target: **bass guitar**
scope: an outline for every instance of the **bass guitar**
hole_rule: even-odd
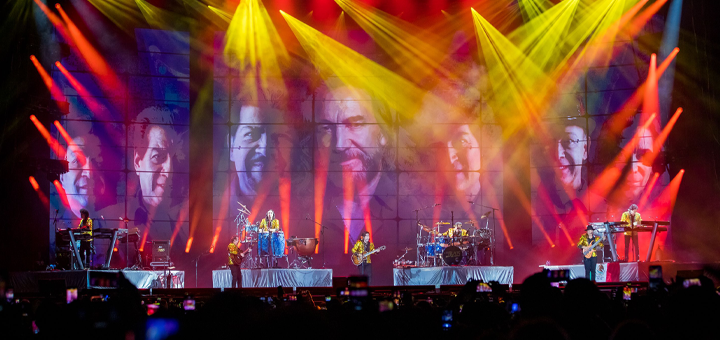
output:
[[[588,258],[592,257],[592,253],[597,244],[601,242],[604,239],[600,238],[602,239],[598,239],[590,244],[588,247],[583,249],[583,253],[584,257],[590,259]]]
[[[365,253],[353,253],[351,257],[352,262],[355,266],[359,266],[363,263],[364,263],[366,258],[371,255],[378,252],[383,250],[387,248],[384,246],[380,246],[382,247],[377,248],[372,251]]]

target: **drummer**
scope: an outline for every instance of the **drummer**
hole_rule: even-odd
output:
[[[259,228],[261,232],[266,232],[270,231],[271,232],[275,232],[279,230],[279,221],[276,217],[273,210],[268,210],[268,211],[265,218],[261,221]]]
[[[460,222],[456,222],[453,227],[449,229],[444,233],[440,235],[446,236],[450,238],[460,236],[468,236],[467,231],[468,230],[462,229],[462,223]]]

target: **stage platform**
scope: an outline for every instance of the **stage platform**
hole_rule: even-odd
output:
[[[11,274],[10,281],[15,292],[22,293],[56,293],[60,291],[64,294],[65,289],[70,288],[86,289],[103,288],[116,288],[118,275],[120,272],[135,286],[140,289],[160,287],[166,271],[136,270],[121,271],[117,270],[68,270],[66,271],[49,271],[17,272]],[[171,270],[172,276],[171,288],[184,288],[184,271]]]
[[[393,268],[394,286],[405,286],[428,285],[432,286],[449,285],[463,285],[472,279],[485,282],[496,281],[502,284],[513,284],[514,267],[510,266],[449,266],[447,267],[431,267],[409,268]]]
[[[332,269],[242,269],[242,288],[275,288],[279,286],[288,287],[332,287]],[[229,269],[222,269],[220,270],[214,270],[212,274],[213,288],[230,288],[232,277]]]
[[[598,263],[596,267],[596,282],[648,282],[648,272],[650,266],[661,266],[664,282],[669,283],[671,279],[675,279],[678,274],[683,277],[696,277],[700,275],[705,275],[716,281],[717,274],[711,273],[720,271],[720,263],[700,263],[684,262],[662,261],[657,261],[653,262],[614,262]],[[585,277],[584,270],[584,265],[580,264],[574,265],[546,266],[539,266],[550,270],[565,269],[570,269],[570,278],[572,279]]]
[[[639,268],[638,262],[632,262],[624,263],[612,262],[610,263],[598,263],[595,270],[596,276],[596,282],[631,282],[640,281]],[[578,265],[540,266],[543,268],[550,270],[570,270],[570,279],[583,278],[585,277],[585,269],[584,265],[580,264]],[[645,281],[647,280],[647,276],[645,276]]]

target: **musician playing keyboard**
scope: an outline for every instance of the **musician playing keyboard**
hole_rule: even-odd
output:
[[[625,222],[629,228],[634,228],[640,225],[642,221],[641,216],[637,211],[638,210],[638,206],[634,204],[631,204],[627,211],[623,213],[621,218],[621,222]],[[625,260],[629,262],[629,256],[628,258],[630,240],[632,237],[633,250],[634,256],[634,261],[639,261],[639,249],[638,245],[639,243],[638,236],[637,232],[633,231],[627,231],[624,233],[625,247]]]
[[[593,236],[594,229],[592,225],[588,225],[586,229],[586,233],[581,236],[577,245],[578,248],[583,250],[583,262],[585,269],[585,277],[592,281],[596,281],[595,273],[597,262],[597,249],[604,247],[599,236]],[[605,236],[603,236],[604,241]]]
[[[81,233],[88,236],[85,239],[81,240],[79,249],[83,264],[85,268],[89,267],[89,261],[93,253],[92,240],[93,224],[93,220],[89,218],[89,212],[85,208],[80,210],[81,219],[78,228],[83,232]]]

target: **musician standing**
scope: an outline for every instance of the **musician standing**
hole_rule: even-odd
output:
[[[586,232],[581,236],[579,241],[576,247],[583,250],[582,254],[583,256],[583,262],[585,269],[585,277],[592,281],[596,281],[595,273],[597,262],[597,256],[596,249],[603,247],[603,245],[599,236],[593,236],[594,229],[591,225],[587,225]],[[590,250],[589,256],[585,254],[585,250]],[[590,249],[591,245],[595,242],[597,243]],[[603,236],[604,241],[605,236]]]
[[[81,219],[78,227],[82,232],[83,235],[87,235],[84,240],[81,240],[80,245],[80,253],[85,268],[89,268],[90,260],[94,252],[92,246],[93,220],[89,218],[89,212],[85,208],[80,210]]]
[[[621,221],[626,223],[628,227],[632,229],[640,225],[641,221],[641,215],[637,212],[638,206],[634,204],[631,204],[627,211],[622,214]],[[637,232],[633,231],[627,231],[624,233],[625,247],[625,260],[629,262],[629,248],[630,240],[632,237],[633,250],[634,256],[635,254],[634,260],[639,262],[639,243],[638,236]]]
[[[368,253],[375,249],[374,244],[370,240],[369,231],[363,231],[359,236],[359,237],[352,249],[352,253],[360,255]],[[359,266],[360,275],[367,276],[368,280],[368,285],[370,285],[372,276],[372,271],[370,254],[364,260]]]
[[[228,246],[228,266],[230,269],[232,277],[231,288],[242,288],[242,281],[241,264],[242,260],[247,252],[253,248],[248,248],[245,252],[240,252],[239,238],[236,236],[232,236],[231,242]]]

